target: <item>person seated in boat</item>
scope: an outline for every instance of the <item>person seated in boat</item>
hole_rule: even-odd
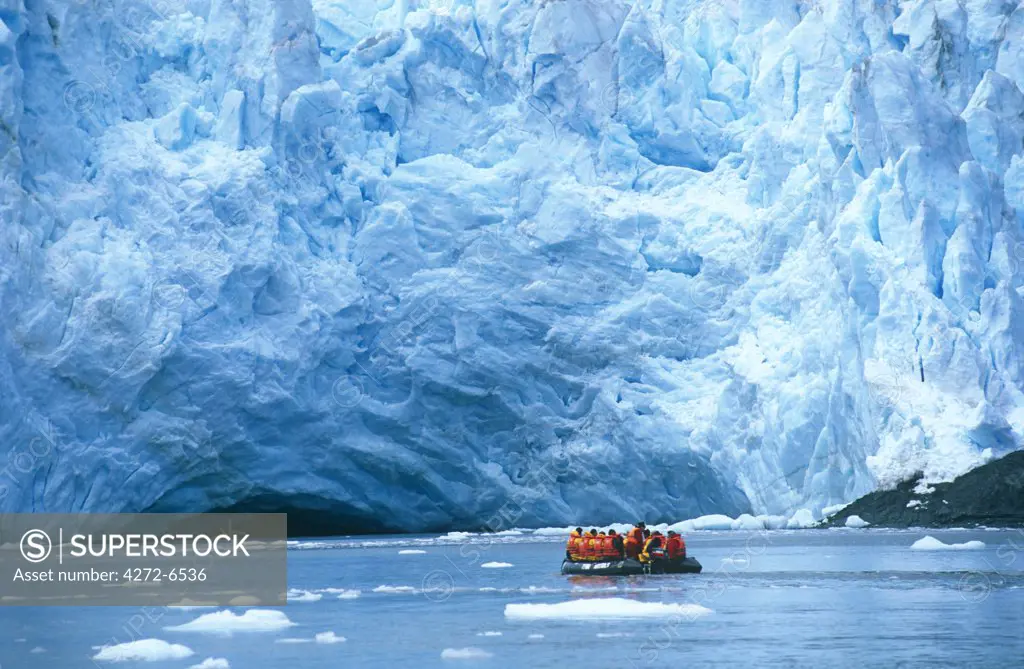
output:
[[[643,531],[644,533],[645,524],[642,522],[638,522],[630,531],[626,537],[624,544],[625,554],[627,558],[637,559],[642,550],[644,539]]]
[[[584,560],[591,561],[599,559],[599,545],[597,541],[598,530],[592,528],[589,532],[584,535],[584,549],[582,552],[582,556]]]
[[[667,539],[665,543],[665,549],[669,560],[681,560],[686,558],[686,546],[682,536],[674,531],[669,531]]]
[[[571,561],[579,560],[581,544],[583,540],[583,531],[581,527],[577,527],[571,532],[566,545],[566,558]]]
[[[665,558],[664,539],[660,532],[654,532],[645,543],[639,559],[641,562],[650,563],[657,559],[661,559]]]
[[[624,557],[624,541],[622,535],[620,535],[613,529],[609,529],[608,534],[610,539],[611,547],[609,552],[612,559],[619,560]]]
[[[600,530],[597,536],[597,540],[596,544],[597,548],[597,552],[596,556],[598,561],[605,561],[611,559],[611,538],[604,530]]]

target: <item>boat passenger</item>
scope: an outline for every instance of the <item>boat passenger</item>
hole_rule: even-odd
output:
[[[641,562],[648,563],[653,562],[655,559],[664,557],[664,538],[660,532],[654,532],[645,543],[639,558]]]
[[[673,531],[669,531],[665,546],[668,559],[673,560],[684,559],[686,556],[686,547],[685,542],[681,535]]]
[[[617,534],[614,529],[609,529],[608,534],[611,540],[611,556],[615,559],[622,559],[624,556],[624,541],[622,535]]]
[[[643,532],[645,525],[643,522],[638,522],[629,532],[625,540],[625,553],[626,557],[636,559],[642,550],[644,539]]]
[[[580,550],[580,544],[582,540],[582,535],[583,531],[581,527],[578,527],[570,533],[566,546],[566,556],[570,561],[578,559]]]
[[[598,538],[598,530],[593,527],[585,537],[585,546],[586,548],[584,554],[586,560],[596,560],[600,559],[600,544]]]

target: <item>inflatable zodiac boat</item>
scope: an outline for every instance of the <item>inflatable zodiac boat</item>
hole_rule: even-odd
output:
[[[561,569],[561,574],[574,575],[597,575],[604,576],[652,574],[667,574],[698,573],[702,572],[702,565],[696,560],[690,556],[680,560],[657,560],[649,564],[642,563],[638,560],[630,558],[606,561],[576,561],[564,560]]]

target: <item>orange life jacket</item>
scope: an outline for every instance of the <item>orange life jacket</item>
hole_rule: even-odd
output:
[[[621,559],[622,555],[623,537],[620,535],[609,535],[609,541],[608,554],[611,559]]]
[[[581,548],[580,555],[583,560],[592,560],[596,558],[597,550],[596,537],[588,534],[583,537],[582,550]]]
[[[669,559],[673,559],[684,558],[686,554],[685,542],[681,536],[677,535],[668,538],[665,546]]]
[[[641,528],[633,528],[628,534],[625,539],[624,546],[626,557],[637,558],[641,551],[643,544],[643,534]]]
[[[580,535],[574,531],[570,533],[570,535],[566,545],[566,552],[572,557],[578,556]]]
[[[606,559],[612,556],[613,549],[612,548],[612,537],[602,533],[598,535],[598,556],[602,559]]]

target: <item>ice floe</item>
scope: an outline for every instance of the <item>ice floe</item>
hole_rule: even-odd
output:
[[[228,660],[223,658],[215,658],[211,657],[198,664],[190,666],[188,669],[230,669],[230,664]]]
[[[450,660],[456,660],[463,659],[467,660],[478,659],[484,659],[493,657],[493,654],[482,649],[469,647],[470,648],[446,648],[441,653],[441,659]]]
[[[167,631],[224,634],[239,632],[272,632],[296,626],[282,611],[263,609],[251,609],[239,614],[229,610],[224,610],[202,615],[190,622],[180,625],[164,627]]]
[[[911,549],[915,550],[928,551],[961,550],[980,550],[985,548],[986,544],[980,541],[974,540],[962,543],[957,543],[947,544],[931,536],[926,536],[912,543]]]
[[[101,647],[97,653],[91,658],[95,661],[108,662],[120,662],[133,661],[153,662],[180,659],[191,657],[194,653],[191,649],[183,645],[170,643],[159,639],[150,638],[119,644]]]
[[[304,590],[290,589],[287,593],[287,599],[288,603],[304,603],[320,601],[324,594]]]
[[[565,619],[590,620],[634,618],[653,618],[672,617],[695,618],[712,613],[711,609],[695,604],[644,602],[623,598],[602,598],[598,599],[582,599],[551,604],[535,603],[525,603],[507,604],[504,611],[506,618],[528,620]]]

